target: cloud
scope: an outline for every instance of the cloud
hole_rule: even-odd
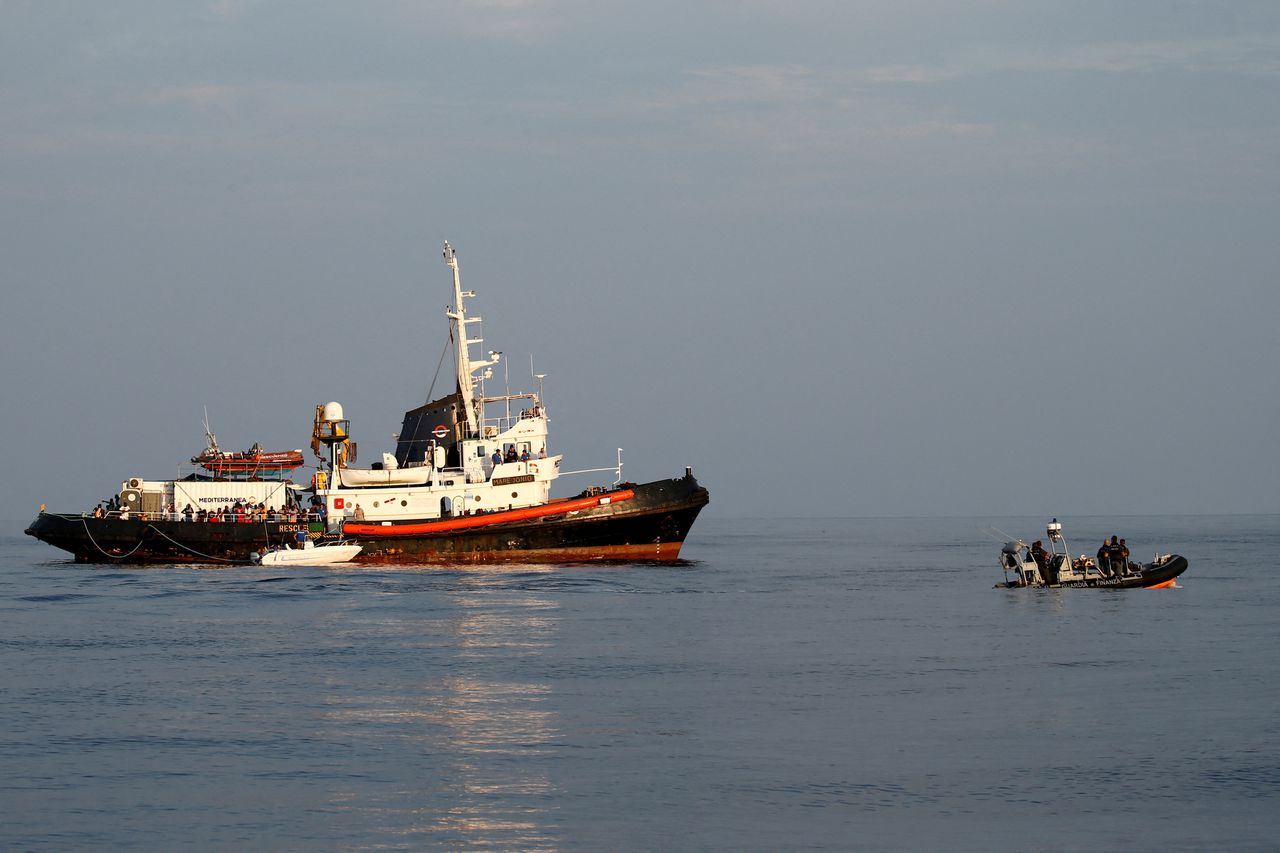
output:
[[[232,86],[216,84],[194,84],[182,86],[164,86],[143,94],[138,100],[146,104],[164,106],[177,105],[201,111],[214,110],[229,114],[240,96],[240,91]]]
[[[1027,73],[1076,72],[1112,73],[1156,73],[1163,72],[1218,73],[1270,76],[1280,73],[1280,36],[1262,35],[1170,41],[1095,42],[1056,49],[1038,47],[1033,50],[996,46],[966,51],[949,60],[937,64],[891,65],[868,68],[863,75],[871,83],[932,83],[1003,72]]]
[[[210,14],[216,18],[227,20],[234,20],[240,18],[253,7],[259,5],[260,0],[213,0],[208,7]]]
[[[396,18],[415,27],[440,34],[455,33],[464,37],[519,42],[542,42],[563,31],[572,15],[573,2],[549,2],[545,0],[449,0],[427,4],[413,0],[389,0],[389,8]]]
[[[812,69],[797,65],[771,65],[749,66],[742,65],[699,69],[689,72],[687,81],[676,91],[652,102],[653,107],[713,107],[733,104],[738,105],[777,106],[811,101],[822,96],[822,88]]]
[[[902,156],[907,149],[985,146],[996,134],[994,127],[978,122],[957,120],[906,106],[894,99],[877,94],[862,72],[820,69],[796,64],[751,66],[741,65],[694,69],[672,90],[631,105],[631,111],[646,116],[660,126],[674,123],[684,128],[684,145],[713,151],[752,150],[798,163],[833,164],[855,155],[881,161]]]

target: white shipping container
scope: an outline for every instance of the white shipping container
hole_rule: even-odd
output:
[[[238,501],[249,504],[265,503],[268,508],[282,509],[287,503],[286,482],[238,481],[218,481],[212,482],[190,481],[175,481],[173,505],[179,513],[189,504],[196,510],[202,509],[224,511]]]

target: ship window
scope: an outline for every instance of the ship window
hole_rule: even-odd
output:
[[[477,502],[481,502],[482,498],[480,494],[475,496],[475,501]]]
[[[513,491],[511,495],[512,498],[517,498],[518,496],[518,492],[514,491]]]
[[[401,506],[403,507],[407,507],[407,500],[402,500],[401,502]]]
[[[485,448],[482,444],[481,446],[477,446],[477,454],[476,454],[478,458],[484,458],[486,455]]]

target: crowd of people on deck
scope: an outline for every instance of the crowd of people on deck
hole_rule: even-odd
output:
[[[117,495],[96,505],[92,513],[93,518],[116,518],[127,521],[132,517],[147,520],[177,521],[195,523],[261,523],[266,522],[289,523],[324,521],[326,514],[324,502],[314,502],[312,506],[305,507],[290,501],[282,507],[269,506],[264,502],[253,504],[238,500],[229,505],[212,509],[195,508],[188,502],[180,512],[172,502],[161,513],[131,511],[127,505],[122,505]]]

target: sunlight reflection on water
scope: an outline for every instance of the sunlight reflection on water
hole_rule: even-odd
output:
[[[443,840],[460,849],[557,850],[557,834],[547,811],[556,791],[544,765],[527,760],[544,755],[557,736],[555,712],[546,704],[552,688],[545,682],[515,679],[486,679],[464,674],[450,674],[380,694],[361,693],[356,704],[344,690],[345,699],[332,702],[321,717],[334,727],[327,737],[339,740],[359,738],[367,725],[400,731],[396,748],[407,757],[448,755],[447,761],[419,780],[422,788],[393,791],[381,802],[371,803],[355,790],[333,792],[332,807],[361,810],[378,835]],[[449,636],[456,670],[483,669],[487,661],[505,662],[512,654],[534,654],[554,642],[558,625],[555,602],[528,593],[506,598],[501,612],[493,612],[493,601],[473,593],[451,593],[448,606],[431,632]],[[387,619],[378,632],[390,637],[420,629],[415,620]],[[452,804],[440,809],[441,799]]]
[[[743,849],[1018,850],[1039,838],[1055,849],[1269,849],[1280,826],[1280,747],[1272,709],[1280,703],[1280,659],[1274,654],[1280,575],[1258,571],[1259,556],[1280,551],[1276,518],[1124,519],[1128,539],[1192,557],[1179,589],[1158,591],[998,590],[997,549],[981,531],[993,522],[1010,531],[1036,530],[1043,519],[887,519],[725,522],[707,519],[682,566],[333,567],[318,569],[87,567],[53,559],[39,542],[0,540],[0,787],[4,790],[0,849],[455,849],[462,850]],[[1111,532],[1112,520],[1072,520],[1081,537]]]

